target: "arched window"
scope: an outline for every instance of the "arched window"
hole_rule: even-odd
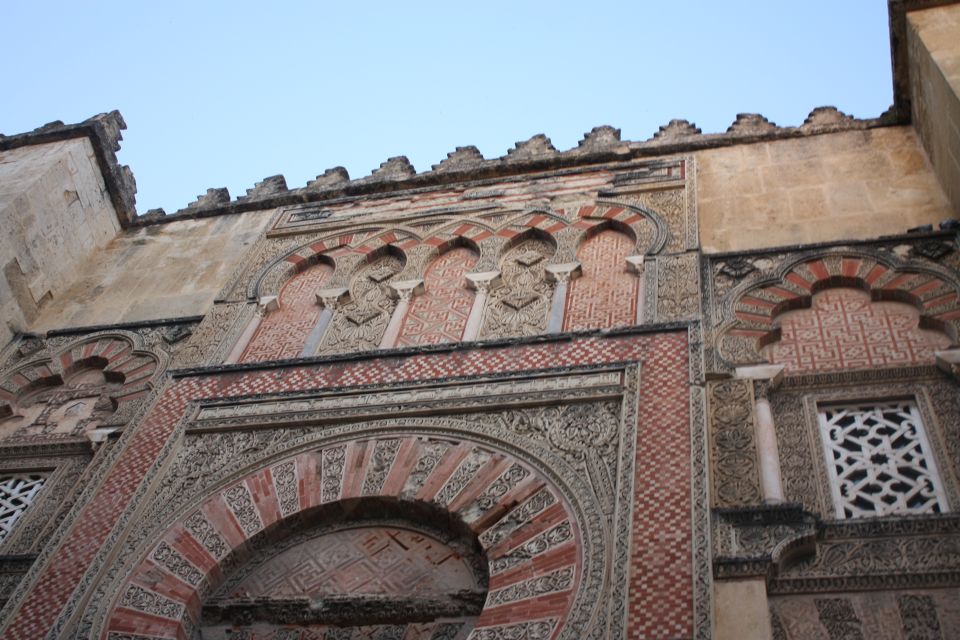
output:
[[[471,271],[479,258],[474,251],[465,247],[456,247],[436,258],[427,269],[424,275],[424,293],[414,298],[403,325],[397,346],[404,346],[456,342],[461,339],[474,298],[473,292],[465,286],[465,274]]]
[[[333,268],[324,262],[311,266],[288,280],[280,292],[278,309],[270,313],[264,318],[241,358],[241,362],[250,362],[293,358],[299,355],[322,310],[316,300],[316,293],[333,272]]]
[[[611,229],[606,229],[585,241],[578,250],[577,257],[582,269],[582,276],[569,284],[564,320],[564,330],[570,331],[631,325],[635,323],[637,298],[637,278],[626,270],[625,258],[633,252],[634,242],[624,233]]]

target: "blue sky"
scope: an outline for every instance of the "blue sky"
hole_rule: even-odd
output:
[[[740,112],[759,112],[780,125],[798,125],[814,107],[831,104],[857,117],[876,117],[892,103],[886,2],[878,0],[631,2],[375,2],[357,3],[291,2],[34,2],[3,2],[0,17],[5,33],[0,65],[6,94],[0,102],[0,133],[15,134],[57,119],[74,123],[99,112],[120,109],[128,125],[119,159],[132,167],[138,182],[138,211],[161,207],[174,212],[211,187],[227,186],[234,198],[263,177],[283,173],[289,187],[299,187],[331,166],[343,165],[353,178],[365,176],[390,156],[407,155],[418,171],[428,170],[457,146],[476,145],[486,158],[501,156],[517,141],[544,132],[559,150],[573,147],[594,125],[609,124],[621,129],[624,139],[644,140],[672,118],[687,118],[707,132],[723,132]]]

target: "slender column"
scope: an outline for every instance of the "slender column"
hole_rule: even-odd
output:
[[[321,312],[304,345],[299,357],[310,357],[316,354],[321,340],[338,307],[344,303],[349,296],[348,288],[330,288],[317,291],[316,296],[317,303],[322,307]]]
[[[755,397],[755,430],[761,485],[765,502],[769,504],[783,503],[784,497],[777,439],[772,411],[768,397],[769,393],[778,386],[782,378],[783,365],[761,365],[750,367],[744,367],[736,369],[736,377],[754,380]]]
[[[393,348],[397,342],[413,296],[423,292],[425,287],[422,279],[414,280],[400,281],[389,283],[391,294],[397,297],[398,301],[379,346],[382,349]]]
[[[265,316],[272,311],[279,309],[279,303],[276,296],[265,296],[260,298],[253,316],[225,360],[225,364],[233,364],[238,362],[251,341]]]
[[[546,333],[558,333],[562,331],[564,322],[564,316],[568,285],[570,281],[582,275],[581,263],[575,262],[557,264],[545,266],[547,278],[556,283],[554,290]]]
[[[627,270],[637,276],[637,290],[636,311],[635,324],[639,325],[643,323],[644,317],[645,283],[644,255],[635,255],[625,257],[627,265]]]
[[[477,340],[482,326],[483,317],[489,295],[489,291],[499,286],[501,282],[499,271],[490,271],[465,274],[468,285],[476,291],[473,303],[461,338],[464,342]]]

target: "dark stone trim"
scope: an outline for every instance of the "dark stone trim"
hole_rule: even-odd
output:
[[[118,323],[65,328],[47,331],[45,335],[48,338],[59,336],[77,335],[116,330],[132,330],[140,328],[148,328],[160,326],[200,323],[204,316],[198,315],[161,319]]]
[[[960,232],[949,229],[920,233],[907,233],[881,236],[869,239],[856,239],[827,241],[815,243],[779,246],[717,253],[703,253],[707,261],[719,261],[741,256],[758,256],[790,252],[809,252],[836,247],[851,246],[887,245],[895,243],[913,243],[919,240],[929,239],[951,241],[956,242],[960,236]]]
[[[476,616],[482,611],[486,592],[456,592],[443,597],[427,597],[349,596],[335,595],[312,601],[307,598],[276,598],[219,600],[206,603],[201,611],[204,625],[218,625],[222,624],[245,625],[257,623],[292,625],[309,625],[366,626],[376,624],[401,624],[430,622],[438,619]]]
[[[614,329],[582,331],[502,339],[452,343],[357,352],[332,355],[238,364],[205,366],[171,370],[167,372],[172,378],[178,378],[211,375],[245,371],[278,369],[294,367],[326,365],[341,362],[349,362],[387,358],[400,358],[425,354],[500,348],[504,347],[572,341],[578,338],[637,335],[687,330],[695,321],[679,321],[667,323],[624,327]]]

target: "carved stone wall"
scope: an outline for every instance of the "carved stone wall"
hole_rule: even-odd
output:
[[[507,569],[514,560],[492,561],[499,582],[491,581],[491,602],[505,602],[490,610],[513,611],[527,598],[550,600],[548,593],[568,593],[573,602],[550,616],[550,628],[560,629],[560,637],[617,637],[631,607],[627,586],[667,581],[670,589],[643,590],[648,605],[633,609],[665,616],[699,636],[710,628],[693,611],[709,610],[709,566],[690,563],[701,535],[681,540],[677,566],[693,567],[696,578],[648,561],[657,543],[640,542],[650,533],[642,527],[631,532],[635,461],[667,455],[662,464],[675,467],[678,478],[690,476],[667,453],[691,451],[683,382],[687,374],[685,334],[585,338],[551,345],[522,345],[484,350],[484,360],[459,351],[287,369],[289,372],[249,371],[218,383],[219,376],[179,378],[156,404],[137,430],[124,435],[115,459],[77,517],[82,524],[59,541],[57,551],[43,555],[14,598],[19,613],[7,625],[50,625],[31,603],[42,585],[43,601],[62,597],[64,617],[82,610],[81,637],[106,622],[104,606],[127,593],[121,588],[136,567],[188,558],[201,562],[193,549],[205,548],[206,562],[221,562],[233,547],[310,500],[341,500],[344,492],[400,491],[413,476],[422,478],[431,500],[468,518],[479,518],[485,531],[514,520],[497,505],[539,476],[556,489],[581,542],[572,584],[567,576],[548,572],[550,579],[519,587],[520,568]],[[640,362],[650,378],[675,388],[684,411],[670,412],[669,422],[653,430],[680,441],[637,445],[637,374],[579,373],[581,383],[568,376],[456,384],[419,384],[382,393],[382,406],[371,390],[316,396],[319,405],[284,397],[279,404],[222,403],[192,410],[191,399],[446,378],[450,370],[462,375],[496,376],[500,372],[599,364],[607,360]],[[103,561],[97,550],[110,547],[115,523],[128,528],[126,560],[109,568],[108,575],[82,604],[69,596],[77,584],[90,584],[92,574]],[[660,509],[676,526],[691,522],[690,485],[644,476],[645,488],[669,496],[670,509]],[[497,547],[509,553],[531,541],[518,558],[544,545],[559,554],[566,534],[536,537],[551,527]],[[484,635],[518,633],[522,625],[542,623],[543,617],[527,622],[511,614],[510,623],[492,618],[476,623]],[[175,534],[161,535],[171,517],[193,532],[198,545],[172,553],[159,551],[164,541],[172,550],[182,545]],[[417,475],[412,445],[416,433],[424,444],[448,444],[430,455],[437,458]],[[174,455],[173,466],[163,475],[171,480],[157,494],[144,493],[160,467],[153,461]],[[150,499],[149,513],[130,520],[133,500]],[[103,543],[78,556],[72,536]],[[75,557],[77,570],[68,579],[63,571],[62,553]],[[172,593],[137,579],[137,585],[171,600]],[[183,417],[196,419],[183,436],[173,436]],[[304,482],[292,481],[286,469],[291,459]],[[224,432],[223,425],[249,423],[261,426]],[[212,529],[191,516],[198,507]],[[397,476],[393,471],[401,463],[411,471]],[[597,600],[602,583],[610,594]]]
[[[320,354],[341,353],[374,349],[378,346],[392,314],[395,304],[387,288],[388,283],[398,275],[404,266],[402,260],[395,255],[386,254],[365,265],[350,282],[350,298],[346,303],[339,307],[324,336],[319,349]]]
[[[333,273],[333,268],[329,265],[320,263],[311,266],[291,278],[282,288],[278,299],[279,309],[266,314],[239,361],[250,362],[298,357],[310,333],[316,323],[321,311],[316,295]]]
[[[545,278],[545,266],[555,253],[555,246],[534,236],[517,244],[505,253],[498,264],[504,285],[492,292],[487,308],[481,336],[491,338],[534,335],[544,332],[553,289]]]
[[[858,638],[884,640],[944,640],[953,637],[955,630],[960,628],[960,599],[955,588],[930,590],[876,591],[799,596],[780,596],[770,599],[771,620],[774,640],[850,640]]]
[[[703,268],[707,309],[706,320],[714,342],[709,352],[711,365],[719,369],[764,362],[769,358],[760,349],[786,336],[781,336],[781,313],[810,307],[814,294],[829,288],[852,287],[868,292],[874,301],[896,301],[909,304],[917,310],[921,328],[939,330],[951,340],[957,339],[957,324],[960,320],[960,284],[956,276],[960,261],[954,232],[941,232],[936,234],[788,252],[777,250],[710,256]],[[819,358],[825,366],[834,368],[839,359],[824,352]],[[853,358],[851,365],[873,361]]]
[[[505,271],[487,299],[480,339],[534,335],[544,330],[553,287],[542,274],[546,265],[575,261],[577,252],[600,229],[618,228],[635,238],[632,251],[620,246],[616,253],[639,255],[660,253],[673,232],[690,244],[692,201],[684,195],[684,179],[673,173],[629,180],[619,187],[625,196],[598,202],[595,192],[583,191],[587,182],[559,183],[536,193],[557,192],[550,198],[500,197],[506,194],[495,191],[485,202],[431,208],[418,205],[416,215],[397,213],[404,209],[384,210],[376,203],[355,204],[348,222],[329,215],[299,218],[298,209],[280,213],[278,224],[251,249],[249,259],[236,269],[175,364],[178,368],[222,363],[256,314],[255,302],[280,293],[291,279],[299,280],[318,260],[336,264],[336,275],[321,282],[325,288],[355,287],[372,256],[403,255],[406,261],[396,274],[397,281],[432,279],[422,295],[414,295],[396,346],[457,341],[451,328],[425,339],[404,337],[422,333],[421,326],[443,324],[444,317],[462,327],[469,292],[458,285],[460,267],[478,272]],[[357,297],[354,291],[327,327],[319,354],[332,354],[377,347],[373,334],[383,335],[385,320],[380,313],[353,313],[354,321],[346,319],[347,306],[356,311]],[[632,288],[637,276],[627,277],[616,263],[604,277],[619,274],[616,302],[599,304],[605,310],[587,324],[595,327],[635,324],[625,310],[638,304]],[[661,320],[692,317],[691,299],[684,299],[688,266],[673,269],[670,261],[664,268],[666,282],[662,291],[677,302],[666,302]],[[290,325],[291,335],[282,335],[281,344],[304,332],[300,325],[319,311],[314,307],[290,324],[281,299],[280,313],[271,313],[258,331],[264,335],[275,325]],[[672,184],[673,197],[642,201],[631,195],[663,179]],[[522,252],[540,251],[543,264],[519,267],[515,259],[518,244],[535,241],[545,243],[538,249],[531,245]],[[375,304],[372,291],[366,288],[364,308],[392,310],[395,303],[384,281],[381,300]],[[657,319],[656,267],[641,277],[655,279],[647,291],[650,322]],[[659,206],[669,208],[679,227],[673,230],[657,210]],[[576,304],[575,316],[595,307],[596,300]],[[284,357],[292,346],[279,355],[267,347],[265,358]],[[475,247],[480,255],[469,260],[466,247]],[[608,288],[594,287],[590,294],[608,295]],[[457,197],[437,195],[438,201],[455,202]],[[247,350],[260,349],[257,336]],[[617,237],[613,231],[600,233],[606,239]],[[589,288],[590,277],[575,288]],[[528,269],[535,277],[521,275]]]
[[[956,383],[931,366],[870,372],[822,374],[787,378],[782,387],[769,395],[777,436],[784,493],[788,501],[802,504],[810,511],[826,518],[834,518],[835,508],[831,497],[830,480],[817,416],[818,406],[882,398],[893,399],[902,398],[915,402],[949,505],[960,504],[957,480],[960,476],[960,468],[954,455],[960,445],[960,407],[948,399],[957,394]]]
[[[752,380],[726,380],[709,383],[707,392],[711,446],[712,502],[713,507],[732,507],[758,504],[762,502],[754,424],[754,392]]]

